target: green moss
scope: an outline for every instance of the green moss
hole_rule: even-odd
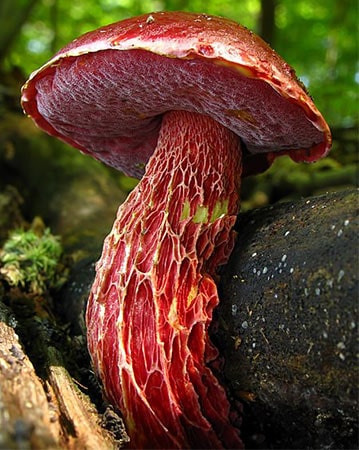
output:
[[[26,231],[22,229],[13,231],[0,252],[0,274],[10,285],[20,287],[32,293],[42,294],[47,290],[58,286],[60,282],[60,277],[58,273],[58,266],[62,252],[62,247],[57,236],[52,235],[48,228],[39,233],[32,229]]]

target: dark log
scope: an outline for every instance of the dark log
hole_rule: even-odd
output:
[[[223,271],[220,287],[221,303],[217,310],[218,329],[214,338],[225,359],[225,376],[234,395],[244,403],[243,433],[247,448],[358,448],[358,332],[357,328],[358,310],[358,191],[345,191],[291,203],[284,203],[239,215],[238,225],[238,241],[229,263]]]

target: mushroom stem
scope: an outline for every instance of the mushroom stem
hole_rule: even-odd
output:
[[[218,266],[226,262],[233,248],[235,236],[232,229],[238,212],[241,163],[240,141],[236,135],[210,117],[195,113],[174,110],[164,115],[156,149],[146,167],[146,173],[136,188],[120,208],[110,235],[106,238],[87,310],[88,344],[95,368],[103,381],[108,399],[122,410],[133,448],[242,448],[238,430],[230,423],[230,406],[223,388],[209,367],[218,357],[218,352],[208,338],[208,328],[212,319],[213,310],[219,301],[215,281]]]

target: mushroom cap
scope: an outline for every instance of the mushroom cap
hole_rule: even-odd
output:
[[[238,135],[245,147],[244,174],[264,171],[278,155],[288,154],[295,161],[312,162],[327,154],[332,143],[329,127],[289,65],[259,37],[244,27],[228,19],[208,15],[183,12],[159,12],[127,19],[89,32],[67,45],[43,66],[32,74],[22,90],[22,107],[40,128],[84,152],[132,176],[141,176],[145,165],[155,148],[163,114],[170,110],[188,110],[211,116]]]

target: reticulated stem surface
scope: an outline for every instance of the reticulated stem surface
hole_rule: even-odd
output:
[[[238,191],[240,182],[241,162],[240,142],[237,136],[211,118],[200,114],[179,111],[166,113],[163,120],[157,147],[147,166],[144,177],[119,210],[112,231],[106,239],[89,301],[87,314],[88,344],[95,368],[102,379],[107,396],[122,411],[133,448],[238,448],[242,446],[237,430],[230,422],[230,407],[225,392],[208,365],[217,359],[217,351],[209,340],[208,331],[213,311],[219,300],[214,280],[219,265],[226,263],[234,245],[233,227],[239,207]]]

